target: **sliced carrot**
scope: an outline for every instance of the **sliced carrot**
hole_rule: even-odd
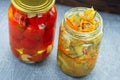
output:
[[[80,17],[79,17],[75,14],[74,13],[71,17],[67,18],[66,19],[67,24],[74,30],[81,32],[89,32],[94,31],[99,24],[100,22],[95,20],[96,12],[93,8],[89,8],[85,10],[85,12],[79,14]],[[79,25],[74,24],[76,23]]]
[[[69,18],[66,18],[67,23],[72,29],[77,30],[78,30],[78,27],[73,24],[70,20]]]

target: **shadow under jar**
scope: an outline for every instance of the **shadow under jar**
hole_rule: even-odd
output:
[[[65,73],[71,76],[75,77],[79,77],[84,76],[90,73],[93,69],[95,65],[99,51],[101,41],[103,34],[103,24],[101,16],[97,13],[95,17],[95,20],[99,20],[100,22],[100,23],[97,28],[97,29],[91,32],[79,32],[74,30],[70,27],[67,25],[65,17],[66,18],[67,18],[71,17],[74,13],[79,14],[81,12],[85,12],[83,11],[87,9],[84,7],[76,7],[78,8],[69,9],[71,10],[67,11],[62,22],[60,26],[60,31],[58,44],[57,61],[58,65],[64,73]]]
[[[15,56],[19,58],[21,60],[27,63],[32,63],[39,62],[46,58],[50,53],[52,49],[53,46],[55,26],[56,24],[57,12],[55,4],[55,0],[20,0],[11,0],[11,4],[8,10],[8,16],[9,28],[9,32],[10,44],[11,50]]]

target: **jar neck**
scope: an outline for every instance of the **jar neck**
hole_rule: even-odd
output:
[[[95,37],[103,32],[103,23],[102,18],[99,13],[96,14],[95,19],[100,21],[100,23],[94,31],[88,32],[79,32],[75,30],[73,30],[68,24],[67,26],[66,20],[66,16],[67,18],[75,12],[78,11],[82,11],[86,9],[85,7],[78,7],[76,8],[70,9],[70,10],[66,12],[64,18],[62,22],[62,24],[67,32],[68,33],[72,36],[79,39],[79,38],[84,39],[90,39]]]

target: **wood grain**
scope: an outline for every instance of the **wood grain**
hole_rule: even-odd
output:
[[[120,0],[56,0],[56,2],[62,4],[72,6],[80,6],[89,7],[94,6],[94,8],[102,11],[111,12],[120,14]]]

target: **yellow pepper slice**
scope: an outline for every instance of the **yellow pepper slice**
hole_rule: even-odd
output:
[[[74,30],[81,32],[90,32],[95,30],[100,23],[100,22],[95,20],[96,12],[93,7],[91,8],[87,8],[82,14],[80,11],[79,16],[79,18],[77,14],[76,16],[77,13],[73,14],[74,15],[68,18],[66,18],[66,21],[69,26]]]

